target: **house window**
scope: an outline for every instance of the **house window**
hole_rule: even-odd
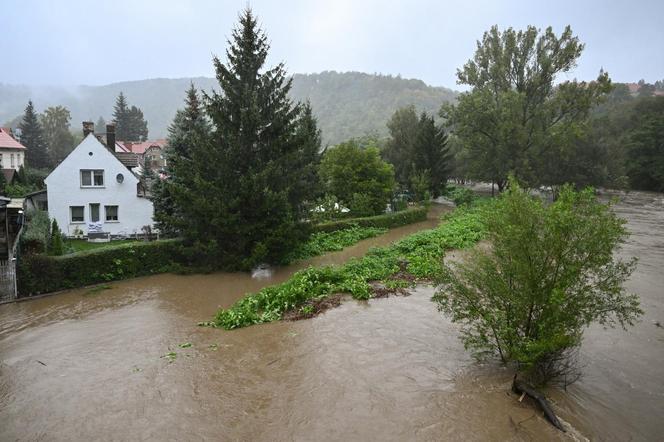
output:
[[[98,222],[100,219],[100,204],[96,203],[91,203],[90,206],[90,221],[93,222]]]
[[[80,170],[81,178],[81,187],[104,187],[104,170]]]
[[[118,207],[117,205],[113,205],[111,206],[105,206],[105,215],[106,221],[118,221]]]
[[[72,223],[80,223],[84,222],[84,206],[70,206],[71,220]]]
[[[11,168],[14,168],[15,167],[15,163],[14,154],[11,154],[10,159],[11,164]]]

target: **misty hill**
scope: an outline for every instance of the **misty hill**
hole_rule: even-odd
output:
[[[301,102],[309,98],[323,133],[324,143],[334,144],[349,138],[371,133],[382,135],[388,133],[385,124],[393,112],[400,107],[413,104],[420,110],[437,113],[442,103],[455,99],[457,93],[447,88],[429,86],[420,80],[352,72],[345,73],[323,72],[318,74],[294,74],[293,79],[292,98]],[[130,104],[140,107],[148,121],[150,138],[161,138],[167,134],[167,129],[177,109],[183,106],[184,94],[191,80],[198,88],[208,92],[219,87],[214,78],[198,77],[177,79],[152,79],[118,83],[102,86],[79,86],[70,88],[45,86],[34,87],[0,84],[0,123],[8,122],[22,114],[28,100],[32,99],[38,111],[43,111],[47,106],[64,105],[72,112],[72,127],[77,128],[83,120],[97,121],[99,115],[110,121],[115,100],[120,91],[124,92]]]

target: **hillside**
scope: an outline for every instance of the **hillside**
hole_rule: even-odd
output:
[[[317,74],[294,74],[291,97],[297,101],[310,100],[323,132],[324,143],[331,144],[368,133],[386,134],[385,124],[393,112],[400,107],[413,104],[420,110],[436,113],[442,103],[454,99],[457,93],[449,89],[429,86],[419,80],[354,72],[343,73],[324,72]],[[214,78],[198,77],[177,79],[153,79],[118,83],[102,86],[79,86],[70,88],[45,86],[35,87],[0,84],[0,123],[8,122],[21,115],[29,99],[33,100],[37,109],[42,112],[47,106],[64,105],[72,112],[72,127],[78,127],[83,120],[96,121],[100,115],[110,121],[115,100],[120,91],[124,92],[130,103],[142,109],[149,124],[150,138],[164,137],[177,108],[182,106],[185,91],[192,80],[199,89],[209,91],[218,86]]]

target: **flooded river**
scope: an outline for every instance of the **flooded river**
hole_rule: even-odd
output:
[[[362,254],[371,246],[383,245],[415,231],[435,225],[436,219],[394,230],[343,251],[312,259],[254,279],[248,274],[160,275],[113,283],[111,289],[93,293],[82,289],[21,303],[0,305],[0,440],[357,440],[561,440],[587,438],[601,440],[655,440],[664,432],[664,329],[654,326],[654,320],[664,322],[664,202],[661,194],[631,193],[617,209],[627,219],[633,234],[622,253],[642,258],[628,286],[640,294],[646,314],[642,322],[628,332],[591,328],[582,348],[586,376],[566,392],[549,391],[562,418],[574,429],[565,435],[552,428],[533,409],[508,394],[511,373],[495,365],[479,365],[469,357],[458,340],[458,328],[439,315],[430,299],[432,288],[418,288],[413,295],[364,302],[350,301],[312,320],[266,324],[232,331],[197,327],[196,322],[210,319],[218,307],[227,307],[244,294],[284,280],[296,270],[307,265],[334,264]]]

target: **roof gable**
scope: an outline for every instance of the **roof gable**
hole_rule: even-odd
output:
[[[133,178],[138,183],[138,179],[128,168],[115,154],[110,152],[93,134],[88,134],[86,138],[67,155],[44,180],[47,185],[54,176],[60,175],[60,171],[69,171],[76,168],[76,163],[79,163],[88,157],[95,157],[96,160],[101,157],[105,169],[109,169],[114,165],[128,171],[129,180]]]
[[[13,138],[9,129],[4,128],[0,128],[0,148],[4,148],[19,149],[25,150],[27,148],[19,142]]]

